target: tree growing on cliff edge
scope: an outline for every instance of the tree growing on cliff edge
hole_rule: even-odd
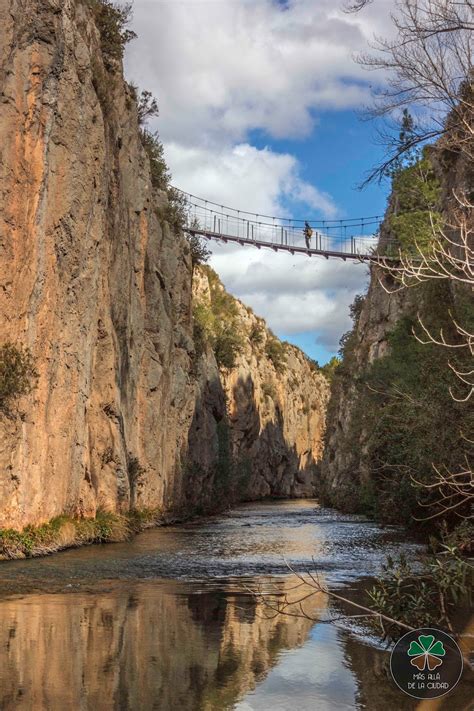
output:
[[[136,33],[128,28],[132,15],[132,3],[121,4],[113,2],[110,0],[88,0],[89,5],[94,14],[95,21],[100,34],[101,46],[105,65],[108,70],[114,70],[116,61],[121,61],[123,57],[126,44],[137,37]]]
[[[383,178],[403,156],[427,142],[445,136],[450,142],[450,149],[465,154],[468,159],[473,160],[472,139],[474,135],[472,116],[474,108],[472,86],[474,75],[473,57],[474,41],[474,2],[470,0],[399,0],[392,18],[396,33],[394,39],[376,38],[372,52],[359,56],[357,60],[366,70],[383,72],[388,77],[386,83],[374,96],[373,105],[366,110],[366,118],[385,119],[385,126],[379,130],[380,141],[388,148],[385,159],[370,172],[365,182]],[[405,108],[419,115],[408,137],[394,130],[394,125],[400,125]],[[347,10],[358,12],[374,0],[356,0],[347,6]],[[445,119],[450,114],[449,130]]]

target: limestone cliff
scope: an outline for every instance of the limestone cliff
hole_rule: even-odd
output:
[[[73,0],[0,0],[1,174],[0,238],[1,338],[27,344],[37,360],[38,387],[23,405],[24,418],[2,419],[0,430],[0,526],[17,526],[48,519],[62,512],[92,516],[99,507],[123,510],[145,498],[148,506],[173,503],[172,484],[177,454],[184,446],[194,407],[194,392],[188,376],[190,360],[190,263],[182,236],[173,234],[158,215],[163,197],[152,193],[147,159],[140,142],[135,101],[118,68],[106,69],[97,28],[87,5]],[[138,460],[143,468],[139,487],[133,482],[131,462]]]
[[[111,35],[99,31],[93,12],[101,0],[0,0],[0,344],[8,341],[29,347],[35,359],[39,378],[34,392],[18,401],[16,415],[0,415],[0,528],[40,523],[58,515],[92,516],[100,509],[123,512],[132,508],[191,509],[214,500],[214,480],[219,457],[219,423],[227,416],[223,387],[211,354],[198,367],[193,339],[191,254],[185,236],[168,226],[167,194],[154,188],[139,126],[135,91],[124,81],[119,53],[105,50]],[[275,384],[279,396],[260,401],[262,378],[273,376],[267,363],[260,364],[261,374],[253,386],[248,377],[252,353],[247,349],[237,370],[222,381],[227,392],[235,391],[231,414],[233,448],[247,454],[254,466],[249,496],[309,491],[313,460],[319,456],[316,432],[322,428],[322,413],[317,410],[297,426],[302,390],[289,391],[290,374]],[[304,378],[308,372],[301,355],[292,350],[290,361]],[[255,389],[244,417],[242,395]],[[269,456],[269,464],[256,465],[257,460]],[[299,464],[306,473],[298,484]]]
[[[352,308],[354,327],[341,341],[343,358],[332,383],[320,491],[326,501],[342,508],[367,512],[385,520],[410,523],[427,515],[428,498],[419,506],[421,494],[413,485],[413,481],[431,483],[435,466],[454,471],[461,467],[466,451],[466,441],[461,432],[469,430],[469,408],[460,393],[458,402],[450,394],[460,392],[450,367],[453,363],[466,372],[470,369],[468,349],[450,349],[419,343],[413,334],[425,339],[418,317],[435,337],[441,333],[451,343],[460,342],[452,318],[469,329],[474,319],[472,290],[447,279],[427,280],[404,289],[392,274],[372,265],[368,293],[357,299]],[[461,151],[447,150],[442,140],[437,145],[424,150],[416,163],[407,166],[396,174],[386,216],[379,233],[382,252],[389,241],[403,252],[414,248],[415,241],[428,255],[433,236],[433,224],[455,225],[454,194],[469,194],[473,181],[472,164],[464,159]],[[449,234],[453,241],[460,240],[460,231],[452,227]]]
[[[222,304],[227,298],[227,320],[238,337],[234,361],[230,367],[223,366],[218,369],[212,346],[206,345],[202,358],[208,369],[210,360],[219,373],[219,383],[225,395],[232,458],[241,469],[245,478],[241,495],[247,498],[298,496],[313,495],[322,452],[328,389],[327,381],[315,365],[297,347],[281,343],[270,331],[264,321],[238,300],[229,296],[215,274],[208,268],[200,268],[194,276],[194,305],[202,309],[197,315],[205,319],[206,311],[210,317],[216,301]]]

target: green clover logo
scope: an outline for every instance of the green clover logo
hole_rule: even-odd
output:
[[[413,657],[410,661],[413,666],[417,667],[420,671],[424,671],[427,666],[431,672],[442,664],[443,660],[438,657],[444,657],[446,653],[443,644],[440,640],[435,641],[434,635],[420,635],[417,641],[412,641],[409,649],[407,653],[409,657]]]

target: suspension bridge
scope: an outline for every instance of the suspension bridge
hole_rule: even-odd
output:
[[[260,248],[270,248],[274,250],[309,256],[318,256],[348,260],[374,262],[393,258],[398,252],[398,248],[388,240],[384,240],[382,250],[379,244],[379,229],[383,216],[377,216],[339,220],[313,220],[291,219],[260,214],[239,210],[198,197],[175,188],[186,206],[187,220],[185,229],[189,234],[225,243],[236,243],[242,246],[250,245]],[[312,234],[308,244],[305,236],[305,222],[311,226]]]

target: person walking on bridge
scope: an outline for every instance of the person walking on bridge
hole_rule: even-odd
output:
[[[310,241],[313,234],[313,231],[308,221],[305,221],[304,231],[303,231],[305,239],[307,249],[310,249]]]

